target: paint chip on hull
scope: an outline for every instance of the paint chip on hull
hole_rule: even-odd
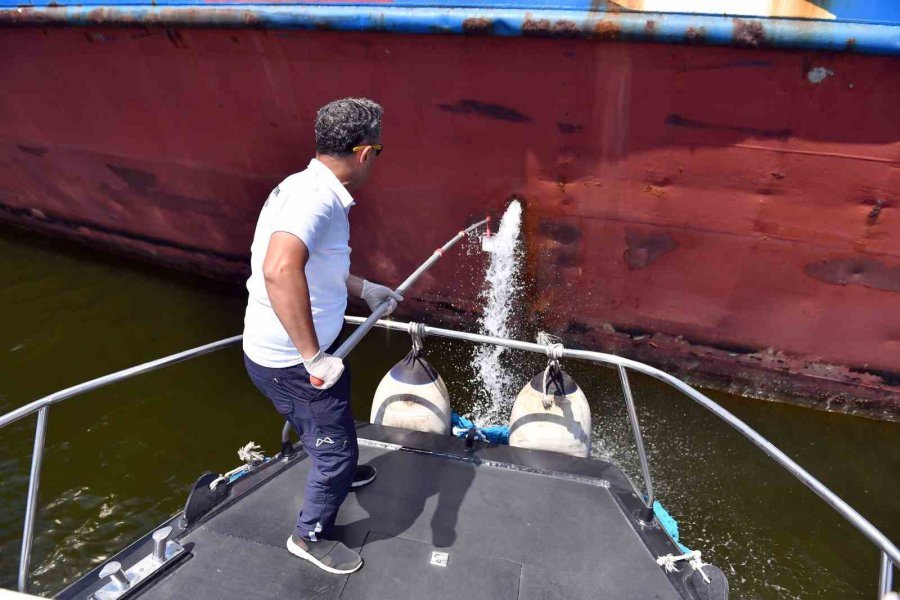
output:
[[[706,32],[705,28],[701,26],[699,28],[691,26],[686,30],[685,39],[686,42],[692,44],[699,44],[704,42],[706,38]]]
[[[834,72],[830,69],[823,67],[815,67],[810,70],[807,74],[807,78],[810,82],[814,84],[818,84],[825,80],[828,77],[834,75]]]
[[[736,134],[765,139],[775,139],[784,141],[791,137],[793,132],[789,129],[776,129],[772,130],[736,125],[725,125],[706,122],[688,118],[678,114],[670,114],[665,121],[668,126],[710,130],[717,130],[736,133]]]
[[[488,35],[493,33],[493,21],[487,18],[481,17],[471,17],[464,20],[462,27],[464,33],[471,35]]]
[[[651,195],[655,197],[661,197],[665,195],[665,191],[664,187],[650,184],[647,184],[644,189],[644,192]]]
[[[571,38],[578,37],[581,33],[579,26],[576,22],[569,20],[561,20],[551,21],[547,19],[532,19],[527,16],[522,26],[522,34],[525,36],[545,36],[567,38]]]
[[[21,145],[17,145],[18,149],[21,151],[34,156],[41,157],[46,154],[50,150],[47,148],[33,146]]]
[[[811,277],[830,284],[845,286],[850,285],[858,285],[883,291],[900,292],[900,266],[890,266],[880,261],[869,258],[848,258],[825,260],[807,264],[804,269],[805,273]]]
[[[538,227],[539,234],[544,237],[563,245],[568,245],[577,242],[581,239],[581,230],[576,226],[568,223],[556,221],[542,221]]]
[[[624,254],[625,260],[631,270],[643,269],[658,261],[661,257],[677,248],[679,244],[670,234],[643,233],[632,229],[625,229],[627,247]]]
[[[871,226],[876,224],[880,215],[885,204],[882,200],[874,200],[874,205],[867,215],[867,224]]]
[[[765,45],[767,41],[766,32],[762,22],[758,21],[751,21],[739,19],[734,19],[733,32],[733,39],[736,45],[740,46],[759,47]]]
[[[573,134],[580,133],[584,131],[584,125],[579,124],[565,123],[560,122],[556,124],[561,134]]]
[[[439,109],[456,114],[475,115],[497,120],[518,123],[531,122],[531,118],[511,108],[506,106],[469,99],[463,99],[453,104],[438,104]]]
[[[137,169],[110,164],[106,166],[116,175],[134,189],[141,191],[145,191],[156,184],[156,176],[151,173]]]

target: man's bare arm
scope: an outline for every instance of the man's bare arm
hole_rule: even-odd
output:
[[[347,280],[347,287],[348,293],[352,296],[357,298],[361,298],[362,294],[363,283],[364,279],[355,275],[351,274]]]
[[[305,266],[309,258],[309,252],[305,243],[294,235],[284,232],[275,232],[270,239],[266,256],[263,265],[263,272],[267,292],[274,311],[297,349],[305,360],[312,359],[319,351],[319,344],[313,323],[308,285],[305,273]]]

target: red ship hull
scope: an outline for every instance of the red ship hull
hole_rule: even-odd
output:
[[[317,107],[338,96],[370,96],[385,105],[384,153],[375,176],[352,212],[353,271],[396,284],[452,231],[517,197],[524,202],[530,312],[545,328],[562,334],[568,343],[611,349],[693,376],[694,380],[757,395],[825,402],[833,409],[897,415],[900,405],[900,70],[897,58],[825,52],[700,47],[580,40],[285,31],[86,27],[0,29],[0,216],[7,221],[92,242],[207,275],[238,280],[244,277],[256,214],[270,189],[288,174],[304,168],[313,151],[312,122]],[[406,311],[471,316],[477,305],[477,285],[447,279],[461,267],[451,259],[421,280]]]

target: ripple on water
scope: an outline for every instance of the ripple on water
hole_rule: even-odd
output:
[[[859,592],[838,573],[828,573],[832,569],[821,557],[821,553],[809,551],[819,538],[818,531],[796,531],[792,514],[802,514],[804,509],[800,499],[793,507],[788,500],[777,508],[763,506],[772,501],[765,492],[769,486],[779,486],[778,477],[785,477],[769,459],[739,440],[704,411],[667,406],[653,398],[646,403],[638,402],[637,408],[656,496],[679,523],[680,541],[689,548],[701,551],[704,559],[722,569],[731,579],[731,597],[736,600],[804,600],[858,597]],[[595,385],[592,399],[593,441],[592,455],[620,465],[638,489],[643,489],[643,480],[636,446],[617,385]],[[825,509],[826,520],[812,525],[821,528],[844,526]],[[788,486],[799,499],[808,492],[798,484]],[[646,398],[648,393],[636,394],[637,398]]]
[[[93,566],[107,560],[111,554],[133,542],[137,532],[149,531],[161,522],[161,516],[176,511],[167,507],[171,502],[149,497],[123,497],[115,493],[96,495],[87,487],[76,487],[66,490],[41,510],[36,529],[39,533],[35,538],[33,568],[34,592],[56,592],[83,575],[87,563]]]

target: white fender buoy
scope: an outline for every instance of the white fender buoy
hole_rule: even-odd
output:
[[[372,423],[446,435],[451,432],[451,408],[448,390],[438,372],[414,349],[385,375],[375,392],[370,417]]]
[[[546,397],[544,393],[545,372],[538,373],[521,391],[515,401],[510,418],[510,428],[509,445],[517,447],[552,451],[579,457],[589,457],[591,445],[591,416],[589,404],[583,392],[571,377],[560,369],[553,367],[547,375]],[[545,408],[545,401],[550,401],[549,407]]]

